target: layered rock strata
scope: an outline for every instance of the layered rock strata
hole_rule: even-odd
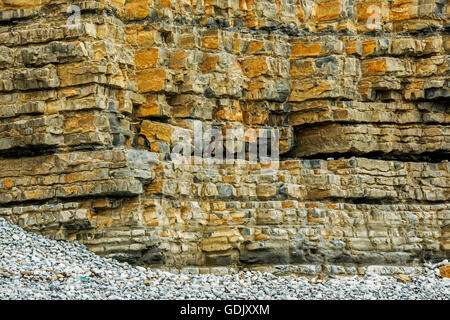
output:
[[[253,267],[280,265],[342,266],[405,265],[448,257],[450,250],[450,173],[449,169],[450,73],[450,4],[440,0],[380,0],[182,1],[174,0],[22,1],[0,0],[0,215],[25,228],[58,239],[78,240],[98,254],[144,265]],[[218,163],[193,156],[189,164],[178,165],[171,153],[182,135],[195,138],[199,127],[204,132],[213,127],[226,137],[230,128],[247,133],[238,146],[258,141],[258,133],[268,129],[278,131],[280,158],[275,167],[249,160]],[[238,154],[237,146],[223,146],[228,153]]]

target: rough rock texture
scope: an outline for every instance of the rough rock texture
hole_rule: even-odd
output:
[[[381,265],[406,266],[450,256],[450,172],[449,168],[450,76],[450,6],[446,0],[258,0],[236,0],[188,1],[174,0],[22,1],[0,0],[0,216],[29,230],[58,239],[76,239],[98,254],[145,265],[254,267],[280,265],[345,266]],[[227,127],[247,132],[242,145],[256,140],[261,128],[279,129],[281,159],[275,169],[248,160],[220,164],[205,159],[178,166],[169,153],[178,142],[176,135],[193,136],[198,128],[205,130],[212,126],[225,136]],[[81,10],[78,22],[75,9],[68,13],[70,4]],[[226,152],[237,153],[236,146],[225,145]]]
[[[358,276],[354,267],[352,276],[341,276],[342,266],[329,266],[322,272],[327,276],[307,277],[294,275],[282,276],[254,271],[249,271],[226,273],[216,268],[216,274],[202,274],[205,268],[191,268],[173,273],[157,269],[131,265],[95,255],[80,244],[48,239],[36,234],[29,233],[17,226],[13,226],[0,218],[0,299],[5,300],[123,300],[176,299],[241,300],[245,299],[264,300],[356,300],[448,300],[450,296],[450,278],[441,278],[442,270],[449,269],[448,260],[435,264],[426,264],[420,267],[374,266],[358,267]],[[179,310],[174,309],[173,315],[167,314],[171,319],[179,315]],[[320,270],[320,265],[310,266],[310,270]]]

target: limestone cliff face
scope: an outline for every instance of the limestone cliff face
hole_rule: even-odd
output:
[[[450,6],[446,0],[107,0],[90,1],[42,0],[0,0],[0,215],[25,228],[58,239],[78,240],[99,254],[141,264],[179,266],[340,265],[346,267],[374,264],[409,265],[428,259],[437,260],[450,255],[450,173],[448,160],[450,149]],[[224,134],[231,128],[257,135],[264,128],[278,129],[280,157],[277,170],[264,170],[265,164],[248,161],[219,164],[204,160],[201,164],[177,165],[169,153],[178,142],[173,137],[182,134],[193,137],[197,126],[204,130],[212,126]],[[249,134],[241,144],[257,139]],[[224,146],[228,152],[236,152],[235,146]]]

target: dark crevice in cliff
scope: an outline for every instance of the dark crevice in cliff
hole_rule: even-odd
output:
[[[393,198],[381,198],[371,199],[362,197],[360,198],[351,197],[347,198],[337,197],[328,197],[313,199],[299,199],[292,197],[249,198],[247,197],[232,197],[232,201],[240,201],[244,203],[264,203],[271,201],[296,200],[305,204],[320,202],[324,203],[341,204],[368,205],[368,206],[379,205],[447,205],[449,201],[441,200],[434,201],[426,200],[400,200]],[[12,208],[24,206],[62,205],[70,203],[79,203],[94,202],[98,200],[108,200],[112,202],[117,201],[117,205],[110,208],[120,207],[120,203],[127,200],[139,199],[141,196],[125,194],[116,195],[110,194],[106,195],[102,195],[75,197],[67,197],[63,198],[57,197],[50,199],[17,201],[0,204],[0,208]],[[180,201],[198,201],[198,199],[185,196],[181,196],[173,197],[159,194],[151,194],[153,195],[143,197],[143,199],[177,200]],[[230,197],[217,197],[211,198],[209,197],[202,200],[205,202],[213,203],[217,201],[225,201],[230,200]],[[260,209],[275,209],[277,208],[258,208]]]
[[[434,152],[428,152],[417,154],[410,153],[406,154],[390,153],[377,152],[363,153],[344,152],[342,153],[320,153],[309,156],[303,156],[300,158],[296,157],[294,153],[296,151],[291,151],[289,154],[283,155],[279,159],[283,161],[288,160],[299,160],[303,159],[312,160],[335,160],[348,159],[353,157],[360,158],[364,158],[376,160],[390,161],[413,162],[422,162],[439,163],[450,159],[450,151],[446,150],[439,150]]]
[[[403,200],[399,200],[392,198],[379,198],[375,199],[361,198],[357,198],[351,197],[349,198],[332,197],[324,199],[320,199],[321,201],[325,200],[327,202],[336,203],[334,204],[341,203],[346,203],[358,205],[446,205],[448,201],[433,201],[425,200],[419,201],[415,200],[413,201]],[[309,200],[309,202],[314,202],[314,200]]]
[[[30,157],[43,156],[55,154],[61,154],[75,152],[88,152],[97,151],[112,150],[118,147],[109,145],[108,146],[87,144],[86,145],[80,144],[81,145],[71,146],[70,150],[65,148],[51,147],[47,145],[38,145],[23,147],[16,147],[11,149],[5,150],[0,151],[0,159],[12,159]]]
[[[319,202],[323,203],[344,204],[367,205],[445,205],[449,202],[442,200],[431,201],[429,200],[408,200],[387,197],[381,198],[351,197],[346,198],[342,197],[333,197],[335,196],[316,198],[305,198],[301,199],[293,197],[279,195],[265,198],[263,197],[223,197],[219,196],[211,197],[206,197],[201,201],[213,203],[217,201],[238,201],[244,203],[265,203],[273,201],[298,201],[304,203],[315,203]],[[143,197],[146,199],[158,199],[184,201],[198,201],[198,198],[178,195],[174,196],[159,194],[153,194],[150,196]],[[261,209],[277,209],[268,207],[269,208],[258,208]],[[227,209],[233,209],[231,207]]]
[[[115,194],[96,195],[73,197],[57,197],[49,199],[16,201],[5,203],[0,203],[0,208],[11,208],[23,206],[33,206],[54,205],[72,203],[77,203],[90,202],[98,200],[107,199],[112,201],[116,201],[120,202],[129,199],[138,198],[138,196],[125,193],[121,194]]]
[[[435,121],[411,122],[401,123],[393,121],[375,122],[366,122],[344,121],[337,121],[331,120],[327,121],[312,123],[307,123],[299,125],[293,127],[295,131],[299,131],[306,128],[319,128],[331,125],[351,127],[352,126],[364,125],[369,126],[384,126],[382,125],[394,126],[399,129],[405,127],[417,125],[422,125],[425,129],[427,125],[432,126],[439,126],[447,128],[448,126],[450,129],[450,123],[444,123]]]

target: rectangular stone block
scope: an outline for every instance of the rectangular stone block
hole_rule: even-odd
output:
[[[401,154],[416,154],[432,152],[448,152],[450,145],[449,135],[447,127],[443,126],[423,125],[405,125],[401,126],[383,125],[345,125],[333,124],[315,128],[307,128],[296,130],[297,156],[307,156],[319,153],[329,154],[350,152],[354,154],[361,154],[375,152]]]

